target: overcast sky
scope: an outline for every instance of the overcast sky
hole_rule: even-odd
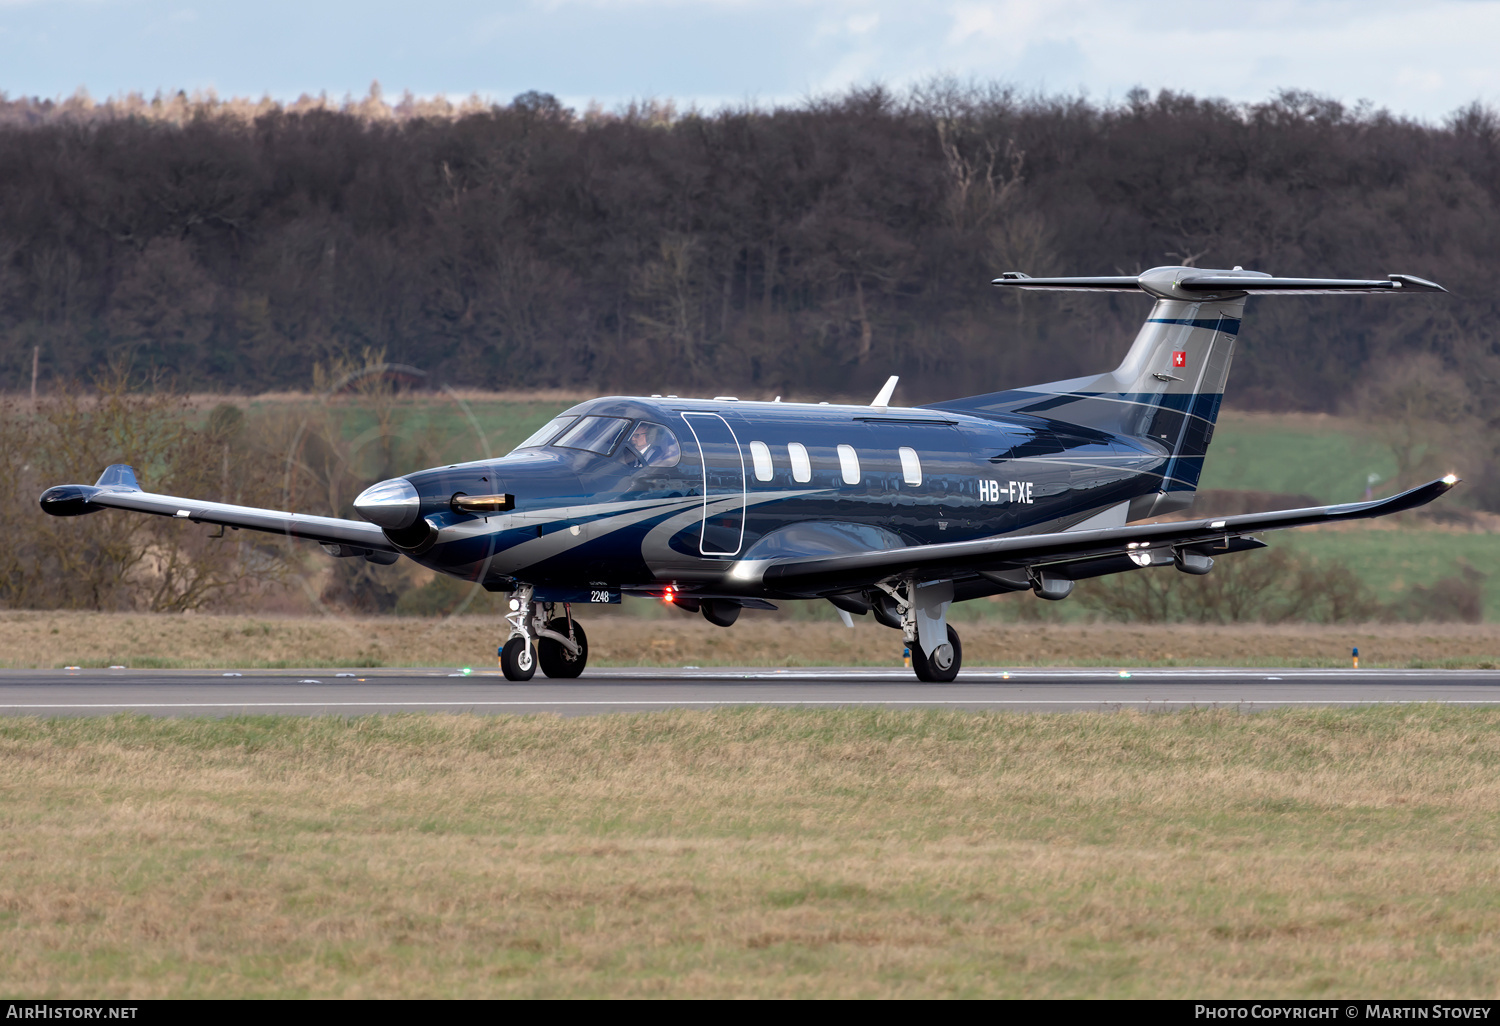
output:
[[[0,92],[61,98],[84,86],[96,98],[132,91],[215,89],[222,96],[364,95],[376,79],[390,98],[404,91],[505,100],[528,89],[554,93],[573,107],[596,100],[609,107],[633,98],[671,98],[709,108],[728,103],[779,104],[875,81],[898,87],[940,74],[1007,82],[1025,89],[1117,100],[1136,85],[1253,102],[1284,88],[1307,89],[1352,103],[1362,98],[1397,112],[1434,120],[1475,99],[1500,105],[1500,0],[1259,0],[1224,3],[1205,0],[957,0],[922,4],[887,0],[428,0],[398,4],[371,0],[248,0],[209,3],[190,0],[0,0]]]

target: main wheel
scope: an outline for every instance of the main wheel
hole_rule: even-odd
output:
[[[537,664],[536,658],[528,639],[515,635],[505,642],[500,652],[500,667],[505,677],[511,681],[528,681],[534,676]]]
[[[558,641],[544,636],[538,639],[537,654],[543,673],[550,678],[570,679],[580,676],[586,666],[588,657],[588,641],[582,625],[576,619],[572,621],[572,636],[580,648],[576,656]],[[565,636],[570,632],[568,618],[558,617],[547,622],[547,628]]]
[[[958,634],[951,625],[947,625],[947,644],[938,646],[929,658],[923,651],[919,643],[911,647],[912,666],[918,679],[924,682],[943,683],[952,682],[957,676],[962,664],[962,647]]]

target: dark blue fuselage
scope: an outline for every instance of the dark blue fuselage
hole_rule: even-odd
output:
[[[1022,414],[972,415],[944,409],[607,397],[578,404],[559,419],[590,438],[618,429],[618,437],[592,441],[602,452],[541,441],[502,458],[422,471],[407,477],[422,498],[417,527],[388,534],[405,552],[433,569],[504,591],[519,581],[538,586],[660,593],[669,587],[777,598],[776,592],[739,586],[728,571],[744,561],[840,553],[1062,529],[1102,514],[1123,523],[1131,501],[1159,493],[1170,452],[1151,442]],[[486,517],[457,511],[450,500],[459,495],[511,494],[515,509]],[[666,443],[646,455],[631,446],[631,432],[643,424]]]

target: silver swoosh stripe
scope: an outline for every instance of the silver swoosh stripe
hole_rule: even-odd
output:
[[[676,531],[705,517],[735,509],[740,504],[740,495],[729,495],[705,501],[700,495],[660,499],[624,501],[558,508],[541,516],[507,515],[511,529],[595,516],[601,517],[587,523],[578,535],[559,530],[540,538],[531,538],[496,552],[489,563],[493,571],[508,575],[597,539],[665,513],[683,510],[665,523],[678,525]],[[480,520],[445,528],[439,535],[439,543],[495,531],[495,527]],[[746,503],[746,507],[808,493],[800,490],[770,493],[754,493]],[[655,536],[661,529],[660,524],[647,537]]]

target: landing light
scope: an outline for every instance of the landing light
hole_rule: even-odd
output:
[[[513,611],[517,611],[521,608],[521,604],[519,600],[514,598],[509,601],[509,608]]]
[[[1453,485],[1457,483],[1459,479],[1456,474],[1450,473],[1441,478],[1442,483],[1449,485]]]

